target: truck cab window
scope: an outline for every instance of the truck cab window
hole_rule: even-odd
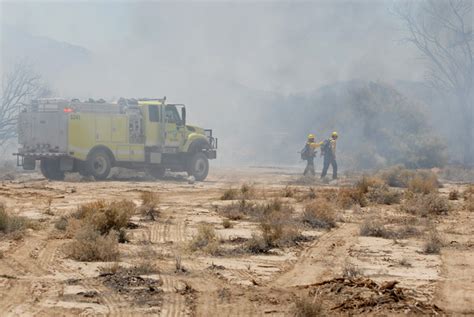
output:
[[[175,106],[169,105],[168,104],[165,108],[165,114],[166,122],[170,123],[174,123],[178,125],[182,124],[181,123],[181,118]]]
[[[150,122],[160,122],[159,113],[159,109],[157,105],[150,105],[149,108],[149,118]]]

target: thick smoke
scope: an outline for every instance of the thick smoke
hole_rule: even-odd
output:
[[[226,163],[298,163],[297,151],[302,145],[308,132],[316,132],[319,138],[326,137],[330,130],[354,131],[359,122],[344,119],[325,122],[317,119],[318,114],[342,110],[327,100],[307,97],[323,93],[327,87],[352,80],[360,80],[365,83],[381,81],[395,86],[402,81],[410,87],[412,82],[422,80],[424,67],[413,48],[399,41],[404,36],[397,18],[390,13],[391,1],[316,1],[312,2],[215,2],[72,3],[2,3],[2,63],[4,67],[14,58],[23,55],[33,60],[59,96],[114,99],[122,96],[167,97],[172,102],[188,104],[189,120],[193,123],[214,129],[220,140],[220,161]],[[53,39],[68,47],[44,54],[39,49],[15,45],[22,33],[34,38]],[[341,135],[352,149],[372,141],[361,136]],[[19,33],[11,37],[11,29]],[[71,58],[74,51],[79,57]],[[314,124],[307,121],[314,117]]]

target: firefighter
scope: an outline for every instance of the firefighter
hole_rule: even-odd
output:
[[[314,163],[314,157],[316,156],[316,152],[314,151],[323,143],[316,143],[314,134],[309,134],[305,146],[301,152],[301,157],[302,159],[307,161],[307,164],[303,174],[305,176],[309,173],[313,176],[315,176]]]
[[[324,141],[322,145],[321,154],[324,157],[323,162],[323,168],[321,176],[321,179],[326,177],[327,172],[330,164],[332,165],[333,171],[333,179],[337,179],[337,173],[336,150],[336,142],[338,138],[338,132],[333,132],[330,139]]]

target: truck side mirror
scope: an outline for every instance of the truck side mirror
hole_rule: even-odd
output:
[[[183,107],[182,106],[181,111],[182,125],[185,126],[186,124],[186,109],[187,108]]]

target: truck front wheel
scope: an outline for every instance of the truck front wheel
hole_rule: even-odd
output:
[[[40,168],[42,175],[46,178],[50,180],[64,180],[65,175],[63,171],[60,170],[59,160],[44,159],[46,160],[41,160]]]
[[[103,180],[107,178],[110,172],[111,168],[111,160],[109,156],[106,151],[101,149],[93,151],[88,157],[87,162],[87,169],[90,175],[94,177],[97,180]]]
[[[197,152],[199,153],[194,153],[190,158],[188,165],[188,174],[194,177],[196,181],[202,181],[207,177],[209,170],[209,164],[207,156],[203,153],[201,152]]]

